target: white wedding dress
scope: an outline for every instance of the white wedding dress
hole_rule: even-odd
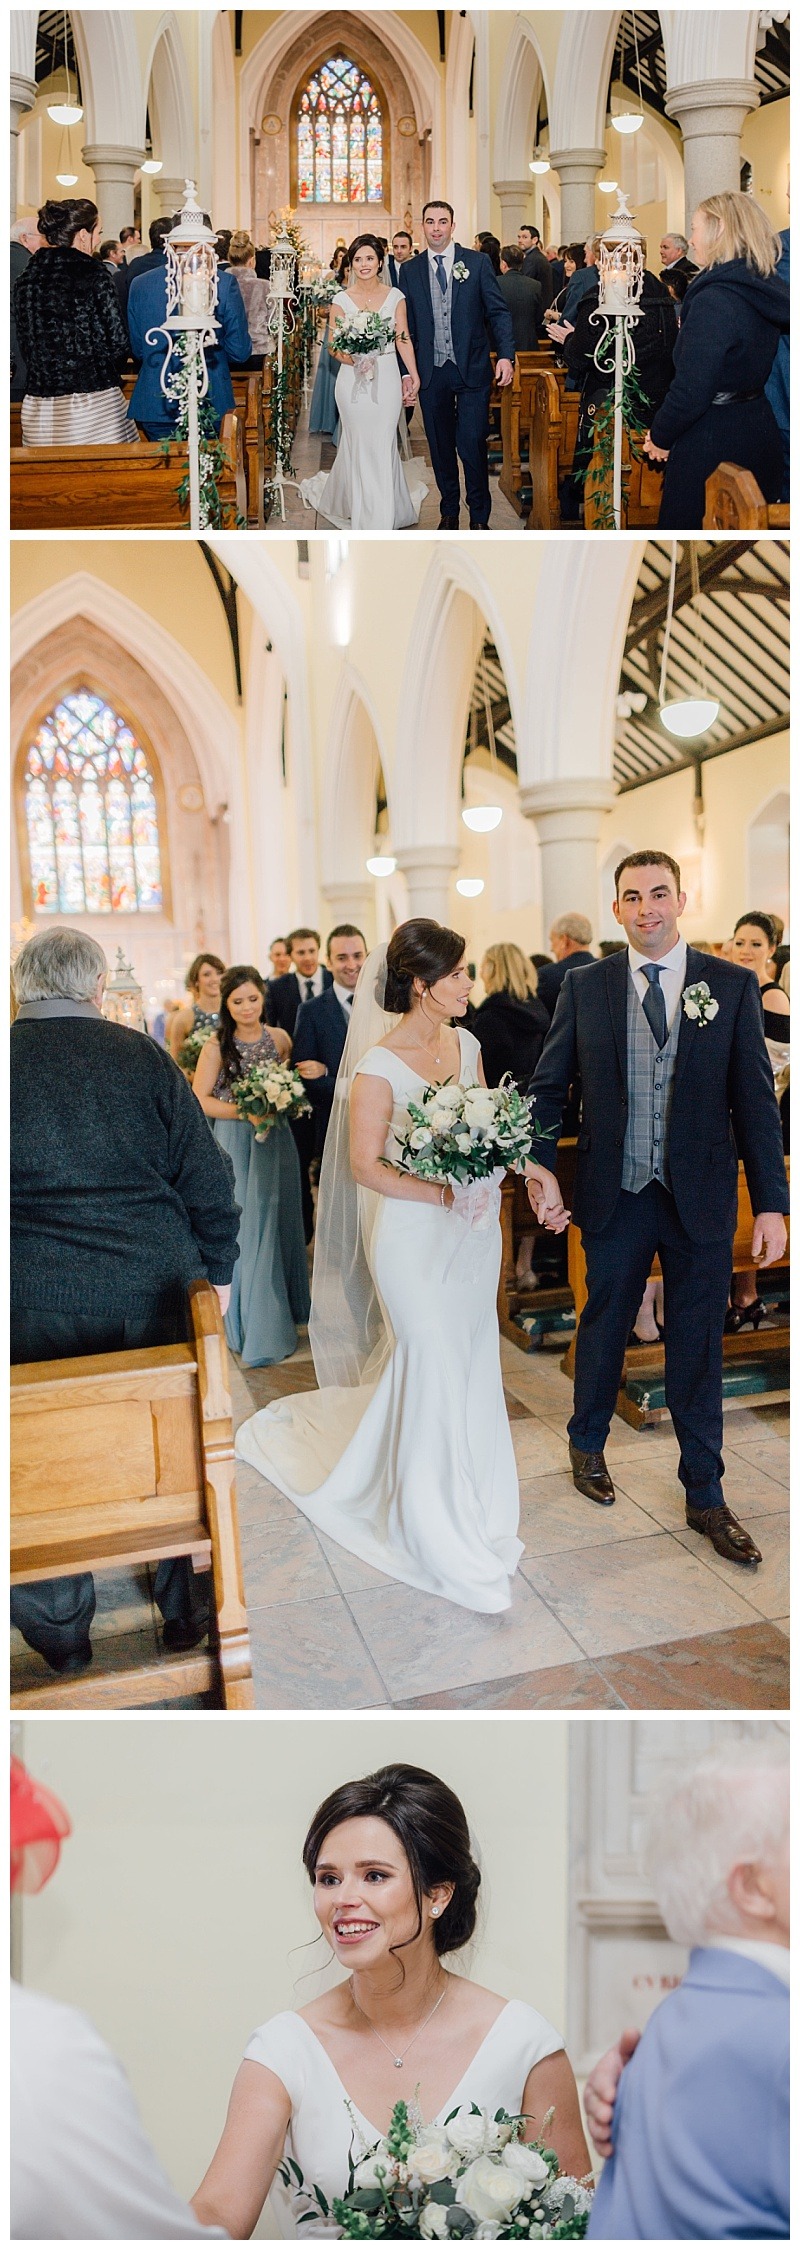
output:
[[[356,2161],[382,2137],[382,2127],[371,2121],[352,2103],[327,2051],[304,2018],[292,2012],[278,2014],[253,2033],[244,2058],[268,2068],[281,2080],[292,2103],[292,2117],[283,2153],[300,2167],[306,2187],[320,2186],[328,2202],[347,2191],[350,2148]],[[519,2114],[528,2075],[537,2063],[564,2048],[563,2038],[544,2017],[523,2001],[510,2001],[503,2007],[436,2116],[424,2123],[442,2125],[455,2108],[473,2103],[493,2115],[502,2107],[512,2114]],[[280,2239],[337,2233],[334,2225],[326,2227],[324,2221],[299,2224],[302,2198],[276,2181],[270,2196],[270,2215],[280,2227]],[[413,2072],[407,2084],[399,2075],[398,2098],[410,2099],[414,2089]]]
[[[370,358],[371,380],[365,362],[340,366],[334,391],[342,430],[333,469],[300,481],[300,491],[304,504],[341,529],[407,529],[417,522],[428,487],[413,468],[411,484],[407,481],[398,451],[398,424],[403,408],[401,378],[394,343],[383,353]],[[357,308],[344,290],[333,299],[334,308],[350,320]],[[404,293],[391,288],[379,311],[392,319]]]
[[[524,1549],[517,1536],[519,1505],[518,1477],[502,1386],[496,1301],[501,1250],[499,1190],[494,1187],[489,1221],[470,1227],[452,1211],[427,1203],[378,1196],[366,1254],[386,1333],[384,1360],[378,1379],[279,1399],[239,1427],[236,1454],[262,1473],[338,1544],[388,1576],[478,1612],[496,1613],[510,1606],[510,1580]],[[407,1100],[420,1099],[425,1082],[397,1055],[379,1044],[364,1054],[356,1069],[389,1080],[395,1102],[384,1151],[390,1162],[397,1158],[396,1129],[408,1123]],[[477,1084],[480,1048],[472,1034],[459,1029],[462,1086]]]

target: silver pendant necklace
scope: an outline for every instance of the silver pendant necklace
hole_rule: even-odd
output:
[[[390,2054],[395,2070],[403,2067],[405,2056],[437,2010],[445,1996],[448,1987],[449,1979],[447,1979],[443,1989],[433,2007],[417,2028],[401,2055],[396,2054],[391,2046],[383,2037],[361,2008],[355,1997],[351,1981],[351,1996],[355,2007],[373,2034]]]

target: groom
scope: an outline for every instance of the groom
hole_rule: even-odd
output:
[[[424,205],[422,223],[427,249],[399,266],[398,283],[407,300],[409,333],[415,350],[420,381],[420,405],[440,498],[440,529],[458,530],[460,501],[458,457],[463,465],[471,530],[488,528],[491,507],[487,452],[488,414],[492,377],[487,321],[498,353],[494,378],[501,389],[513,380],[514,340],[508,309],[488,258],[482,252],[468,251],[453,240],[454,212],[450,204],[436,200]]]
[[[626,949],[566,975],[531,1089],[536,1120],[549,1136],[535,1151],[544,1169],[529,1185],[540,1222],[559,1231],[567,1221],[554,1169],[557,1137],[571,1084],[579,1077],[583,1094],[573,1215],[582,1232],[588,1293],[576,1338],[574,1412],[568,1427],[573,1478],[579,1492],[603,1506],[616,1499],[603,1452],[616,1402],[627,1342],[656,1253],[664,1280],[666,1398],[680,1446],[679,1478],[686,1491],[686,1522],[728,1560],[755,1568],[761,1553],[724,1502],[722,1487],[722,1338],[731,1277],[740,1154],[754,1214],[752,1264],[771,1265],[784,1254],[788,1200],[780,1120],[765,1042],[759,988],[752,972],[687,947],[677,927],[686,902],[676,861],[656,850],[629,854],[616,869],[614,913],[628,940]]]

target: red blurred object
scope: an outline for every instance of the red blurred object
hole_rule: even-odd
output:
[[[11,1890],[33,1894],[41,1890],[56,1868],[63,1839],[71,1833],[71,1823],[64,1807],[53,1794],[30,1777],[21,1761],[12,1756],[11,1763],[10,1836]]]

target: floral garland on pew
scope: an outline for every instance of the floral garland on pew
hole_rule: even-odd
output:
[[[592,455],[586,465],[573,473],[575,485],[583,483],[587,494],[591,492],[597,503],[596,529],[615,529],[613,498],[614,440],[613,340],[610,336],[602,341],[610,345],[612,361],[608,368],[612,386],[596,409],[593,417],[594,443]],[[635,363],[622,376],[621,413],[623,430],[627,433],[632,461],[642,459],[641,442],[652,418],[653,408],[644,392]]]
[[[218,485],[219,474],[228,466],[225,450],[220,441],[211,404],[207,398],[198,400],[200,507],[201,529],[223,527],[223,517]],[[172,365],[167,381],[170,396],[178,408],[174,428],[160,442],[165,457],[176,443],[188,447],[189,433],[189,414],[188,403],[189,377],[182,341],[175,345]],[[178,489],[177,498],[182,509],[188,506],[190,483],[188,461],[186,471]],[[237,515],[237,526],[242,528],[245,520]]]

